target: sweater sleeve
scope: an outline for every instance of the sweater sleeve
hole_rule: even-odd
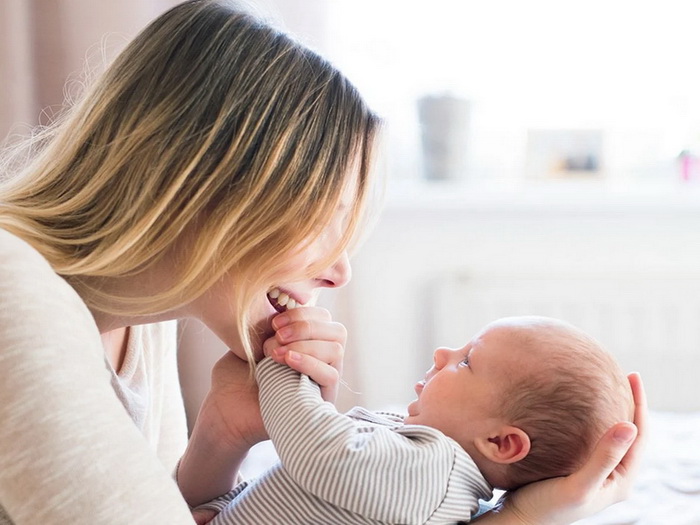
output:
[[[343,414],[338,413],[333,405],[322,400],[318,386],[304,376],[285,366],[266,359],[259,364],[257,372],[263,420],[284,468],[295,481],[307,491],[324,500],[365,517],[392,523],[406,523],[417,518],[425,522],[443,500],[454,463],[454,449],[435,429],[415,426],[409,437],[386,426],[362,424]],[[411,491],[405,490],[409,479]]]
[[[88,309],[71,287],[52,271],[46,260],[28,245],[6,232],[0,231],[0,422],[0,517],[4,511],[14,524],[42,523],[49,524],[70,523],[74,525],[88,524],[193,523],[192,517],[172,478],[131,420],[112,389],[98,331]]]
[[[159,424],[157,442],[158,456],[169,472],[174,475],[176,467],[187,445],[187,424],[182,393],[178,371],[176,322],[169,321],[150,326],[152,334],[152,351],[155,355],[153,366],[159,374],[159,380],[153,389],[154,395],[158,395],[159,399],[151,401],[152,410],[159,412]]]

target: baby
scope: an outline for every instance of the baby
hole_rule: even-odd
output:
[[[267,430],[281,461],[255,480],[245,482],[207,507],[221,511],[212,524],[313,523],[445,523],[471,520],[478,508],[478,499],[490,499],[493,487],[509,490],[531,482],[572,473],[585,461],[598,439],[616,422],[633,420],[633,400],[628,380],[608,353],[596,341],[578,329],[559,320],[540,317],[510,317],[490,323],[461,349],[438,348],[434,353],[434,365],[415,387],[417,399],[409,404],[407,417],[355,408],[343,415],[331,404],[322,400],[317,386],[306,377],[267,358],[257,368],[261,412]]]

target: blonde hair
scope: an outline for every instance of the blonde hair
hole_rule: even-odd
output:
[[[537,365],[532,373],[525,374],[509,384],[500,408],[501,414],[510,424],[519,427],[527,433],[531,442],[531,450],[525,458],[508,466],[506,474],[509,482],[505,489],[513,489],[534,481],[571,474],[585,462],[596,443],[608,428],[620,421],[631,420],[633,413],[633,401],[629,383],[612,356],[593,338],[568,323],[554,319],[530,316],[528,325],[515,327],[512,331],[517,351],[530,352]]]
[[[255,297],[270,287],[288,255],[319,235],[336,211],[344,188],[351,181],[350,168],[360,159],[348,229],[334,251],[317,268],[336,260],[349,244],[362,217],[370,189],[370,161],[379,123],[350,82],[326,61],[282,32],[223,1],[196,0],[182,3],[156,19],[133,40],[79,102],[64,113],[58,121],[32,139],[38,150],[27,165],[0,185],[0,226],[23,238],[44,255],[57,273],[65,277],[92,309],[115,314],[145,315],[168,311],[199,296],[230,270],[244,276],[235,296],[241,334],[247,334],[248,312]],[[99,280],[139,274],[169,257],[184,231],[196,228],[188,254],[177,253],[173,286],[152,297],[129,297],[105,291]]]

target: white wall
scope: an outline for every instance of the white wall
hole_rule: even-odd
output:
[[[354,279],[341,296],[352,315],[345,320],[349,331],[348,359],[353,361],[359,379],[350,386],[362,393],[356,400],[373,408],[405,404],[413,398],[413,386],[430,365],[435,344],[460,345],[467,341],[435,341],[432,306],[435,287],[458,273],[513,276],[554,273],[576,276],[596,273],[610,277],[637,274],[664,276],[683,276],[700,285],[700,211],[698,190],[651,192],[644,195],[612,194],[599,187],[561,193],[535,189],[489,195],[467,187],[409,191],[408,196],[391,198],[376,229],[353,261]],[[691,400],[683,399],[673,404],[673,385],[666,374],[628,356],[622,366],[628,370],[641,370],[648,388],[652,408],[700,409],[700,394]],[[671,348],[663,348],[670,363],[677,363],[677,380],[694,386],[700,365],[700,347],[691,369],[678,361]]]

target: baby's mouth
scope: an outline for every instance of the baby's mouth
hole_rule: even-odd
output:
[[[273,288],[266,294],[269,301],[276,310],[281,313],[291,309],[293,309],[303,305],[299,303],[293,298],[278,288]]]

